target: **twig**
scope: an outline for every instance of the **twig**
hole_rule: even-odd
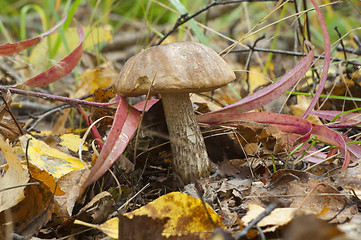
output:
[[[30,131],[34,129],[43,119],[52,114],[59,111],[61,112],[61,110],[72,107],[72,105],[68,104],[63,104],[61,105],[56,107],[43,113],[43,114],[36,116],[37,120],[33,123],[31,125],[27,130],[28,131]]]
[[[2,60],[0,60],[0,71],[4,73],[5,75],[10,77],[13,81],[17,83],[22,81],[21,77],[6,63]]]
[[[253,50],[256,46],[259,41],[265,39],[265,35],[262,36],[255,40],[255,41],[252,46],[248,45],[249,49],[250,49],[249,56],[247,60],[246,69],[246,78],[247,90],[247,94],[249,94],[250,90],[249,78],[250,68],[251,61],[254,50]]]
[[[4,105],[5,104],[7,111],[11,116],[17,127],[21,136],[22,135],[24,134],[20,126],[18,121],[16,119],[10,107],[9,106],[7,100],[6,102],[6,97],[3,95],[5,94],[4,91],[0,91],[0,96],[3,101]]]
[[[117,213],[118,212],[122,209],[127,205],[128,205],[130,201],[131,201],[136,197],[143,191],[148,187],[150,186],[150,183],[147,183],[146,185],[133,196],[129,199],[121,206],[117,209]]]
[[[110,106],[114,104],[114,102],[108,103],[104,103],[92,102],[78,99],[74,99],[66,97],[59,96],[48,94],[24,90],[19,89],[11,87],[7,88],[3,86],[0,86],[0,91],[6,90],[7,89],[12,93],[20,94],[22,95],[36,97],[41,98],[47,100],[51,100],[64,102],[72,104],[77,104],[92,107],[96,107],[110,109],[112,108]]]
[[[283,50],[276,50],[260,48],[253,48],[252,51],[264,52],[269,53],[283,54],[293,56],[298,56],[303,57],[307,55],[306,53],[295,52],[291,51]],[[347,60],[340,58],[331,58],[331,61],[337,61],[344,62],[357,66],[361,66],[361,63],[359,63]],[[252,50],[250,49],[241,49],[237,50],[233,50],[229,52],[231,53],[235,53],[248,52]],[[315,58],[325,59],[323,55],[314,55],[314,59]]]
[[[262,233],[262,229],[257,225],[255,227],[257,230],[259,234],[259,238],[262,240],[266,240],[266,238],[263,232]]]
[[[41,183],[37,182],[31,182],[29,183],[21,184],[5,188],[1,189],[0,188],[0,192],[9,190],[21,187],[23,187],[31,185],[38,185]]]
[[[338,51],[344,51],[348,53],[351,53],[356,55],[361,56],[361,43],[360,39],[356,36],[354,36],[353,39],[354,41],[357,45],[358,49],[349,48],[339,47],[339,46],[335,49]]]
[[[337,26],[334,27],[336,28],[334,28],[338,35],[340,40],[340,42],[344,56],[344,59],[347,61],[347,54],[346,53],[344,44],[341,33],[339,31]],[[346,64],[345,68],[347,77],[348,78],[352,80],[353,79],[348,68],[347,68],[349,64],[347,62]],[[354,79],[354,82],[356,85],[357,86],[361,88],[361,87]]]
[[[235,239],[238,240],[246,236],[247,234],[251,229],[252,228],[258,224],[261,220],[267,216],[275,209],[277,205],[274,203],[272,203],[259,215],[240,232],[237,235],[236,233]]]

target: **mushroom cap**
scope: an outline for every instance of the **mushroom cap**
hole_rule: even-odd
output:
[[[153,94],[190,92],[201,92],[213,90],[227,84],[235,79],[235,74],[224,60],[212,49],[202,44],[194,42],[177,42],[168,44],[156,46],[147,49],[130,58],[125,64],[121,71],[119,76],[114,85],[116,93],[123,96],[137,96],[147,94],[153,81],[153,84],[150,93]]]

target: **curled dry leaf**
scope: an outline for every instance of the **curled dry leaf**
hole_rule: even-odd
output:
[[[286,149],[287,142],[286,138],[286,134],[277,128],[271,125],[264,124],[260,124],[250,122],[245,123],[239,123],[237,126],[237,135],[242,136],[235,139],[244,147],[248,154],[254,155],[260,142],[262,146],[261,152],[257,152],[262,156],[265,156],[275,154],[280,154],[285,153]],[[252,147],[252,144],[255,144],[255,147]],[[252,151],[254,152],[247,152]]]
[[[105,191],[98,194],[88,203],[81,209],[77,215],[77,219],[87,222],[96,223],[102,223],[107,220],[110,214],[114,211],[113,207],[115,204],[114,200],[109,192]]]

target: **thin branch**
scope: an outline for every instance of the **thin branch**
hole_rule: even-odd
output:
[[[270,53],[283,54],[293,56],[298,56],[303,57],[307,55],[306,53],[295,52],[291,51],[283,50],[276,50],[260,48],[255,48],[251,49],[247,49],[233,50],[229,52],[232,53],[237,53],[253,51],[263,52]],[[361,66],[361,63],[358,63],[353,61],[347,60],[340,58],[331,58],[331,61],[335,61],[348,63],[357,66]],[[314,55],[314,59],[315,58],[325,59],[323,55]]]
[[[22,95],[35,97],[40,98],[47,100],[59,101],[64,102],[71,104],[77,104],[92,107],[104,108],[108,109],[112,109],[110,106],[114,104],[113,102],[109,103],[104,103],[92,102],[78,99],[74,99],[66,97],[59,96],[48,94],[24,90],[19,89],[11,87],[8,88],[3,86],[0,86],[0,91],[7,90],[7,89],[12,93],[14,93]]]
[[[277,205],[274,203],[272,203],[259,215],[250,223],[240,232],[234,238],[238,240],[246,236],[249,231],[255,226],[263,219],[267,216],[275,209]]]

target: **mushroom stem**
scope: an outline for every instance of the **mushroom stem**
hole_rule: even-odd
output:
[[[181,177],[185,183],[189,183],[194,179],[198,179],[202,177],[208,177],[210,173],[210,163],[203,138],[197,121],[193,109],[188,93],[168,93],[164,94],[161,94],[166,120],[170,137],[173,160],[173,165],[175,170]]]

